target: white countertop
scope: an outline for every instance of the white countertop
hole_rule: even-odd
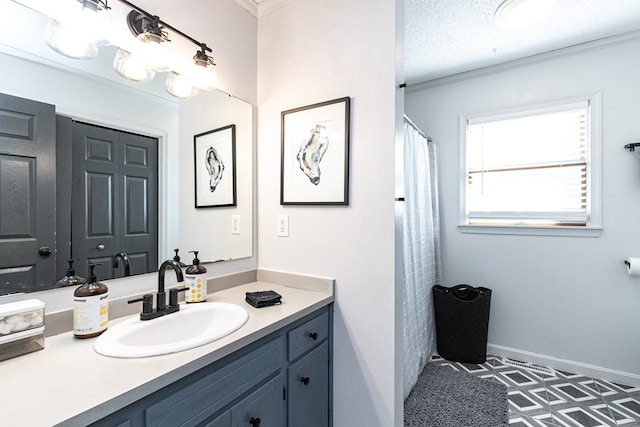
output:
[[[45,349],[0,362],[0,423],[3,427],[69,425],[87,425],[235,351],[332,302],[334,293],[313,291],[258,281],[210,294],[207,301],[229,302],[243,306],[249,314],[248,322],[237,331],[219,340],[197,348],[177,353],[140,359],[125,359],[106,357],[95,352],[93,346],[95,339],[77,339],[69,332],[46,338]],[[274,290],[282,295],[282,305],[257,309],[244,302],[245,292],[267,290]],[[119,323],[126,318],[110,321],[110,326]]]

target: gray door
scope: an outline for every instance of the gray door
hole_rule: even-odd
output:
[[[0,295],[38,290],[45,286],[49,288],[56,282],[55,249],[55,230],[56,222],[55,199],[56,192],[55,171],[55,108],[51,105],[0,94]]]
[[[157,213],[158,209],[157,188],[157,169],[158,143],[157,139],[87,124],[73,122],[73,158],[72,189],[74,205],[72,212],[72,257],[80,260],[77,271],[80,276],[87,277],[87,266],[90,262],[103,264],[95,269],[99,279],[106,279],[123,276],[123,266],[121,261],[118,269],[112,268],[112,257],[119,252],[125,252],[130,259],[131,275],[157,271]]]

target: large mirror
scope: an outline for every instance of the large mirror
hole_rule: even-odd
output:
[[[142,268],[134,262],[140,250],[132,249],[130,274],[154,271],[162,260],[172,258],[177,247],[183,262],[189,264],[194,256],[188,251],[198,251],[201,262],[224,261],[252,256],[253,108],[250,104],[219,91],[201,93],[191,99],[179,101],[165,93],[162,78],[139,84],[128,82],[117,75],[111,65],[115,51],[114,47],[102,48],[98,57],[90,61],[71,60],[56,54],[43,42],[42,35],[48,18],[19,4],[10,1],[0,3],[0,25],[4,26],[0,38],[0,93],[53,106],[57,118],[53,127],[58,133],[70,123],[99,130],[93,141],[106,141],[102,132],[106,129],[157,141],[157,153],[135,149],[128,154],[135,160],[145,162],[145,156],[152,154],[157,162],[157,183],[150,189],[138,184],[138,194],[157,189],[157,208],[149,211],[140,228],[157,232],[157,250]],[[49,289],[65,274],[67,258],[77,259],[75,266],[79,275],[86,275],[86,263],[103,261],[98,271],[101,278],[121,277],[126,273],[122,261],[116,269],[111,262],[116,253],[125,252],[120,243],[111,245],[96,238],[85,245],[70,245],[80,232],[76,230],[77,221],[87,209],[87,202],[71,191],[71,174],[58,174],[56,185],[57,207],[45,209],[50,221],[55,217],[56,226],[55,239],[51,244],[34,242],[27,246],[33,252],[48,247],[51,251],[48,277],[37,278],[34,265],[0,244],[0,260],[15,258],[11,263],[0,264],[0,295]],[[230,125],[235,127],[235,145],[236,205],[195,208],[195,191],[194,136]],[[77,175],[78,169],[68,140],[61,143],[59,134],[54,160],[56,170],[72,169]],[[28,240],[33,238],[18,225],[3,220],[0,230],[0,240]],[[111,202],[100,205],[96,198],[95,219],[112,207]],[[0,194],[0,213],[11,204]],[[101,215],[113,221],[122,219],[123,214]],[[110,228],[102,229],[103,237],[112,237]],[[130,194],[135,194],[136,182],[132,182]],[[95,144],[97,154],[108,154],[99,152],[101,144]],[[8,143],[0,138],[0,148]],[[79,231],[86,231],[89,226],[84,224]]]

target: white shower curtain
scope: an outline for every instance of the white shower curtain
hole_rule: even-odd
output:
[[[435,323],[433,309],[432,286],[442,282],[439,215],[437,181],[436,145],[432,142],[405,116],[404,129],[404,183],[405,203],[403,226],[404,287],[403,293],[405,358],[404,363],[404,398],[408,396],[418,377],[428,360],[436,351]]]

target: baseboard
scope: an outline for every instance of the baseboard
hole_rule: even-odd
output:
[[[551,356],[488,343],[487,346],[487,353],[490,354],[507,357],[521,361],[537,364],[559,370],[583,375],[633,387],[640,387],[640,375],[611,369],[603,367],[570,360],[562,359]]]

